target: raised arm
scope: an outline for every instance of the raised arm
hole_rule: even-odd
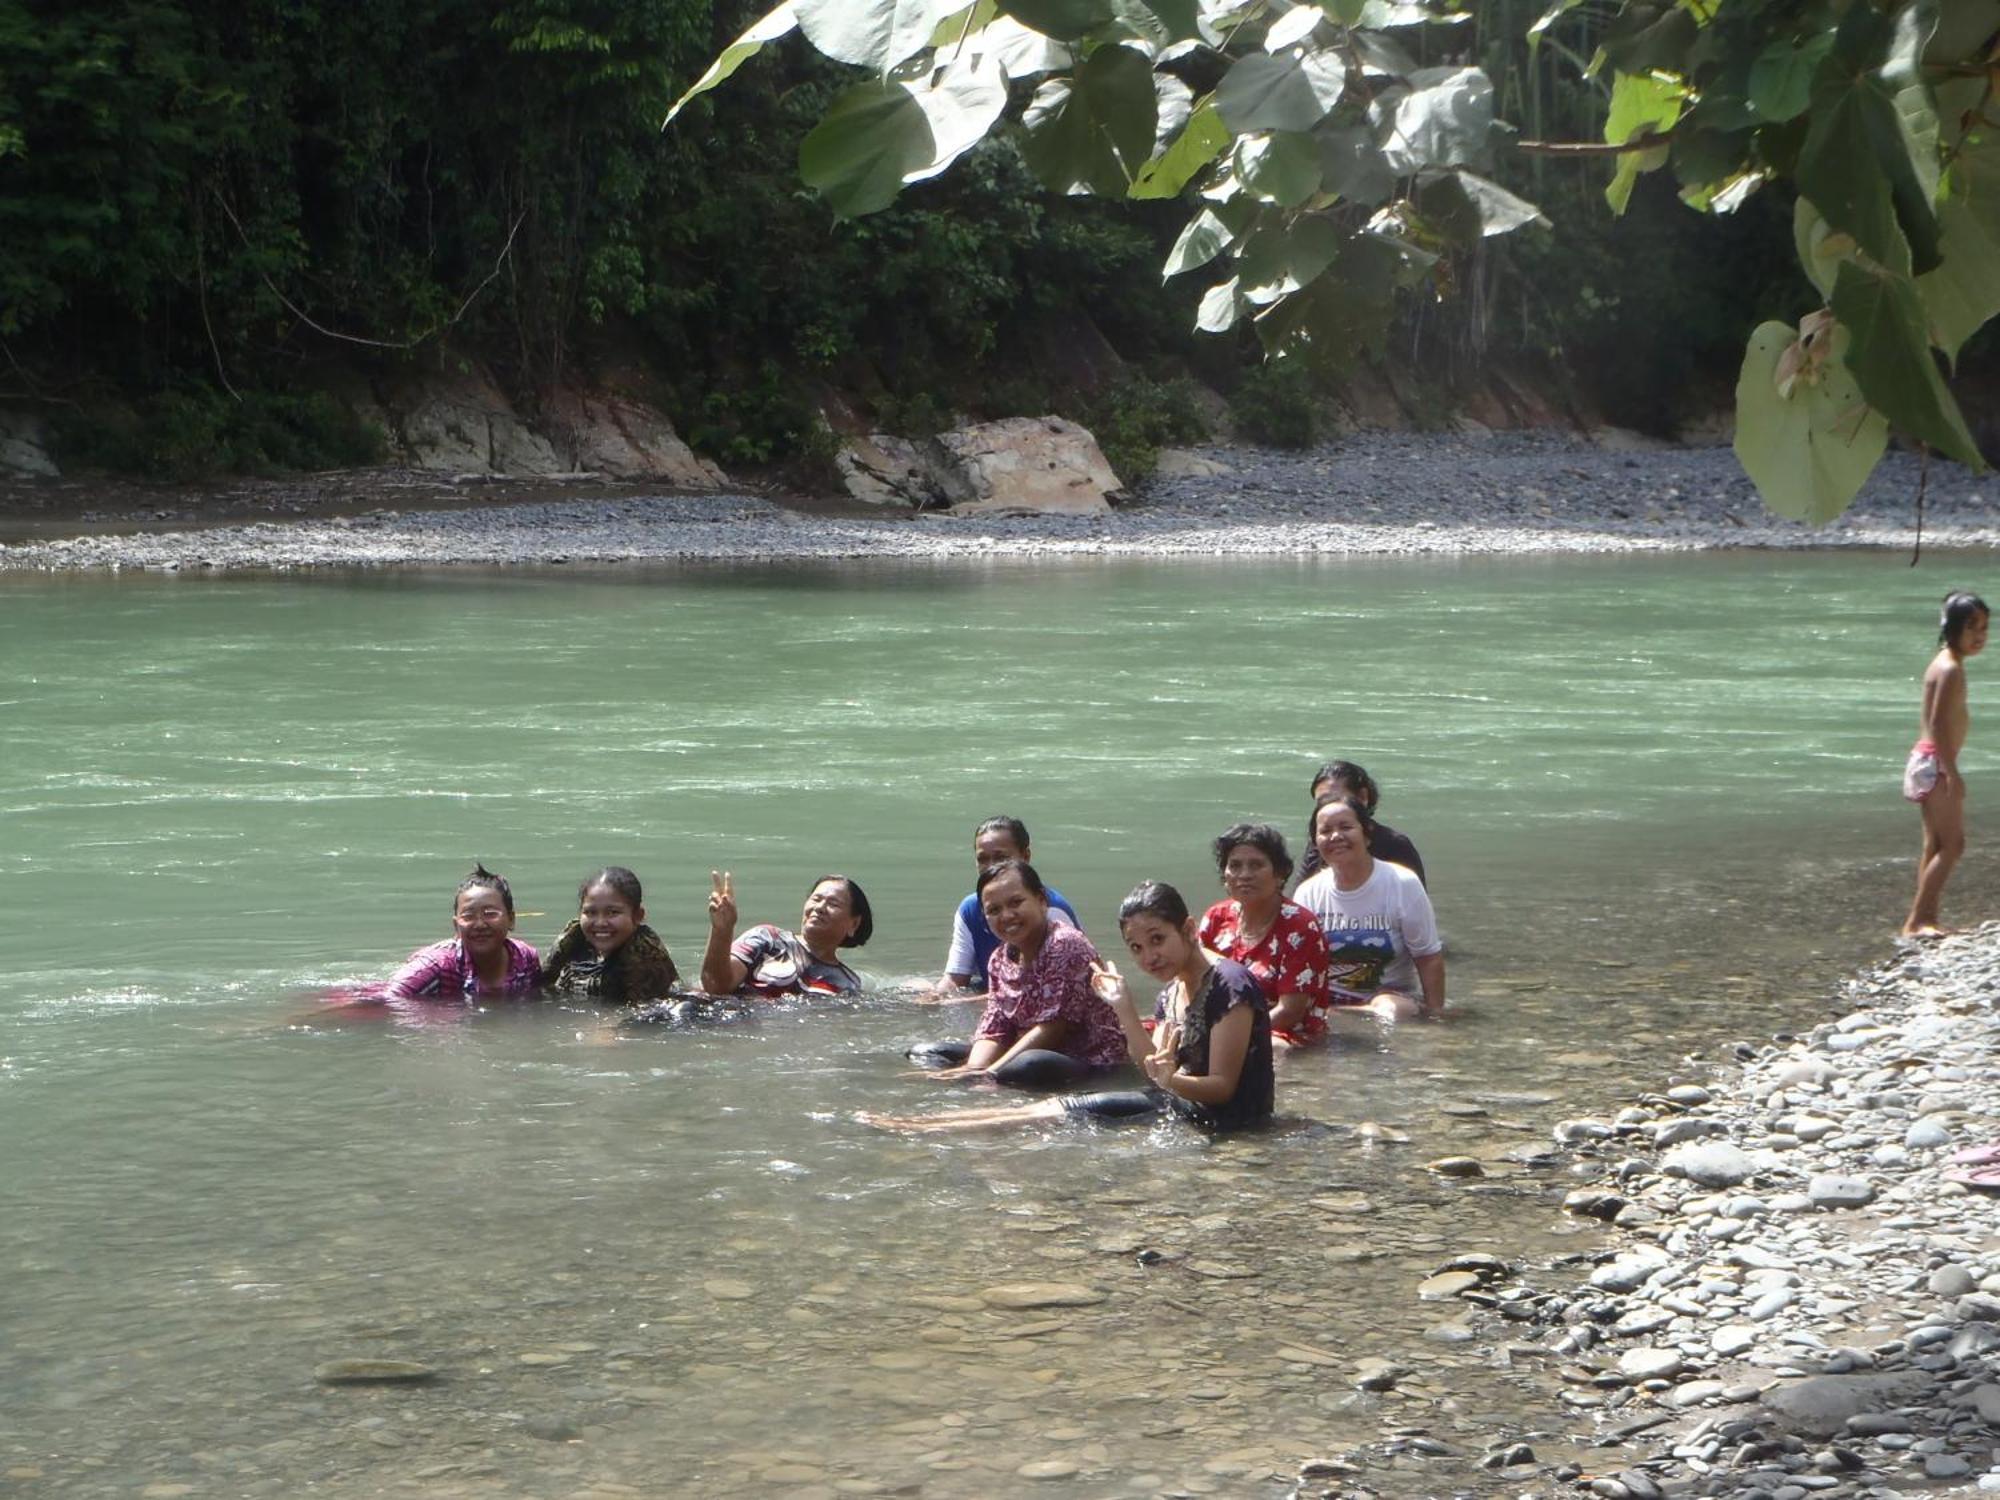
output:
[[[707,903],[710,927],[701,967],[701,985],[704,992],[713,995],[732,995],[741,987],[749,973],[749,966],[733,956],[731,949],[738,917],[733,890],[733,877],[730,873],[711,871],[712,891]]]

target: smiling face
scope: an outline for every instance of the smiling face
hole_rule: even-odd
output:
[[[599,882],[587,888],[579,913],[583,933],[594,952],[603,957],[619,949],[632,939],[644,919],[643,907],[634,905],[611,885]]]
[[[1283,882],[1267,854],[1253,844],[1243,843],[1231,847],[1224,859],[1221,872],[1222,885],[1232,899],[1242,905],[1257,906],[1281,894]]]
[[[1151,913],[1141,912],[1121,923],[1121,935],[1134,959],[1149,977],[1163,983],[1171,980],[1189,964],[1194,948],[1193,923],[1178,927]]]
[[[1367,856],[1367,839],[1360,819],[1351,807],[1337,802],[1320,808],[1314,819],[1315,844],[1323,861],[1329,866],[1352,865],[1356,860]]]
[[[468,952],[475,954],[491,953],[501,947],[514,926],[514,915],[507,910],[506,901],[498,889],[485,886],[472,886],[460,892],[456,898],[453,917],[456,934]]]
[[[860,919],[853,906],[851,895],[846,883],[840,880],[824,880],[814,887],[804,904],[800,932],[809,944],[826,943],[837,947],[858,930]]]
[[[989,868],[1008,859],[1028,859],[1029,850],[1019,847],[1006,829],[994,828],[980,831],[975,837],[974,848],[977,869],[982,873]]]
[[[1045,896],[1030,891],[1018,870],[1009,870],[987,882],[979,894],[981,910],[994,934],[1004,942],[1018,949],[1038,947],[1046,933],[1048,922],[1048,903]]]

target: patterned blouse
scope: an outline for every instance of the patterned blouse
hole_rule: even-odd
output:
[[[1242,939],[1240,906],[1228,898],[1213,905],[1205,914],[1197,935],[1203,946],[1246,967],[1273,1005],[1292,993],[1308,995],[1313,1011],[1326,1007],[1332,1001],[1327,986],[1328,950],[1323,927],[1313,913],[1289,899],[1282,899],[1276,920],[1260,942],[1247,945]]]
[[[394,998],[453,999],[530,993],[539,984],[539,957],[534,946],[510,937],[505,940],[508,960],[506,976],[499,987],[481,987],[473,963],[459,938],[446,940],[419,950],[399,969],[387,986],[387,996]]]
[[[748,972],[737,993],[763,998],[775,998],[804,994],[854,994],[863,988],[861,977],[842,961],[824,961],[814,956],[800,936],[771,924],[760,924],[735,940],[730,947],[731,958],[746,965]]]
[[[1059,1050],[1092,1068],[1112,1068],[1129,1060],[1126,1040],[1115,1012],[1097,997],[1091,985],[1092,967],[1100,959],[1095,947],[1079,928],[1050,924],[1041,951],[1025,965],[1014,948],[1003,943],[988,960],[988,1003],[974,1034],[976,1038],[997,1040],[1008,1046],[1037,1025],[1062,1020],[1070,1025]]]

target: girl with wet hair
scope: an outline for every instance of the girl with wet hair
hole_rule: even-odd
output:
[[[1271,1027],[1283,1044],[1296,1046],[1322,1039],[1328,1030],[1322,1013],[1330,1003],[1326,980],[1327,954],[1323,931],[1313,914],[1283,894],[1294,865],[1281,833],[1269,824],[1236,823],[1214,842],[1215,861],[1227,898],[1208,907],[1197,933],[1203,946],[1248,968],[1271,1003]]]
[[[769,923],[755,926],[739,938],[734,935],[739,918],[731,872],[711,871],[712,887],[708,902],[710,930],[701,971],[702,989],[710,995],[773,999],[797,995],[858,993],[864,986],[861,977],[839,957],[839,950],[865,945],[874,931],[871,906],[859,883],[844,874],[828,874],[815,881],[806,898],[798,931],[792,932]]]
[[[1183,897],[1170,885],[1147,881],[1127,896],[1119,911],[1120,931],[1133,958],[1150,977],[1162,983],[1150,1036],[1122,977],[1102,961],[1093,970],[1093,989],[1098,1002],[1115,1018],[1129,1057],[1145,1072],[1150,1088],[1064,1095],[1017,1106],[924,1116],[861,1115],[865,1124],[924,1133],[981,1130],[1076,1117],[1107,1120],[1152,1116],[1165,1109],[1206,1130],[1224,1132],[1264,1123],[1272,1114],[1275,1090],[1269,1017],[1263,993],[1248,970],[1226,958],[1213,959],[1203,948]]]
[[[579,915],[563,929],[542,968],[542,984],[553,991],[609,1005],[638,1006],[665,998],[678,983],[678,970],[661,937],[646,924],[641,881],[629,868],[605,867],[585,878],[578,888]]]
[[[464,1000],[532,992],[538,984],[539,957],[534,947],[511,936],[516,917],[510,883],[478,863],[458,885],[453,902],[454,937],[425,948],[412,955],[389,982],[384,993],[390,999],[439,999]]]
[[[1341,794],[1353,796],[1369,812],[1371,832],[1370,852],[1378,859],[1400,864],[1412,870],[1421,882],[1428,884],[1423,861],[1414,844],[1407,836],[1373,818],[1380,799],[1379,787],[1366,770],[1354,762],[1334,759],[1324,764],[1316,771],[1310,784],[1311,796],[1315,804],[1324,796]],[[1309,827],[1304,852],[1299,860],[1298,871],[1301,882],[1321,869],[1320,855]]]
[[[1052,921],[1049,893],[1035,868],[1025,860],[1009,858],[983,869],[975,889],[985,916],[999,942],[987,962],[988,1002],[969,1042],[938,1042],[913,1049],[909,1055],[940,1081],[989,1080],[1021,1087],[1056,1087],[1123,1064],[1127,1049],[1115,1020],[1093,994],[1091,978],[1100,956],[1080,929]]]
[[[1938,923],[1944,886],[1964,851],[1965,788],[1956,763],[1970,729],[1965,661],[1983,650],[1989,633],[1990,612],[1979,596],[1959,590],[1944,597],[1940,613],[1939,648],[1923,677],[1919,736],[1907,760],[1903,780],[1903,797],[1920,805],[1922,836],[1915,897],[1901,931],[1907,937],[1933,937],[1951,931]]]

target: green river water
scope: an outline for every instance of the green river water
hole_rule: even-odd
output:
[[[1917,820],[1895,795],[1936,598],[1985,559],[1763,554],[1662,558],[328,575],[288,579],[4,579],[0,689],[0,1492],[174,1495],[1282,1495],[1299,1461],[1420,1427],[1453,1452],[1375,1460],[1368,1484],[1412,1497],[1498,1482],[1469,1462],[1503,1435],[1557,1458],[1592,1426],[1513,1324],[1415,1291],[1454,1252],[1502,1253],[1529,1284],[1561,1285],[1551,1259],[1605,1242],[1560,1214],[1561,1169],[1514,1170],[1504,1153],[1547,1142],[1551,1123],[1721,1065],[1729,1042],[1820,1017],[1840,971],[1881,954],[1907,897]],[[1108,954],[1116,899],[1143,876],[1214,896],[1207,840],[1238,817],[1302,824],[1311,768],[1328,753],[1361,759],[1385,786],[1383,816],[1420,843],[1449,949],[1454,1017],[1280,1059],[1278,1128],[1216,1144],[1171,1125],[912,1141],[857,1126],[852,1111],[967,1103],[901,1074],[901,1048],[974,1019],[883,994],[734,1024],[617,1038],[580,1011],[526,1004],[433,1025],[327,1025],[318,989],[386,975],[411,948],[447,935],[451,887],[475,857],[513,877],[529,941],[553,935],[585,870],[619,861],[646,877],[650,918],[691,972],[711,866],[733,869],[745,920],[793,921],[813,876],[843,869],[871,892],[878,936],[857,958],[883,989],[937,972],[981,817],[1010,811]],[[1981,916],[1996,868],[1978,824],[1988,756],[1973,668],[1975,843],[1946,915]],[[350,1356],[419,1359],[442,1376],[422,1388],[324,1388],[313,1367]],[[1106,1295],[1088,1306],[999,1312],[980,1293],[1018,1282],[1078,1283]],[[1410,1368],[1394,1392],[1357,1393],[1352,1366],[1375,1355]],[[1485,1179],[1446,1182],[1421,1164],[1454,1153],[1489,1161]]]

